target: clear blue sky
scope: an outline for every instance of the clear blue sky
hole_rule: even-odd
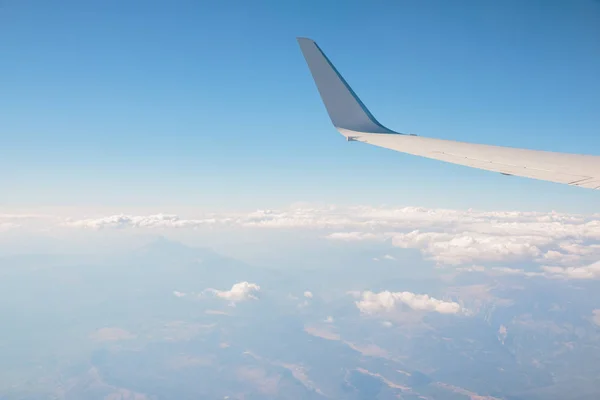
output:
[[[599,192],[473,170],[354,143],[348,143],[332,128],[294,37],[307,36],[316,40],[381,123],[394,129],[435,137],[567,152],[600,154],[600,2],[592,0],[432,1],[84,1],[12,1],[0,3],[0,206],[75,205],[148,205],[217,208],[277,207],[297,201],[546,210],[598,211]]]

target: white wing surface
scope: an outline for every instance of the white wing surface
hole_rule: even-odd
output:
[[[332,122],[336,129],[350,141],[357,141],[410,154],[495,172],[594,189],[600,189],[600,156],[561,153],[478,144],[422,137],[395,132],[380,124],[361,101],[315,42],[306,38],[298,38],[299,44]]]

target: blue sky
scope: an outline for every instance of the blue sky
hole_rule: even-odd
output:
[[[488,2],[436,1],[325,2],[321,1],[207,2],[177,1],[57,1],[9,1],[0,6],[0,74],[2,78],[0,102],[1,177],[0,206],[139,206],[223,208],[276,207],[299,201],[345,204],[355,203],[540,210],[597,211],[598,192],[473,170],[346,141],[332,128],[294,37],[307,36],[317,41],[376,117],[390,128],[426,136],[566,152],[598,154],[600,139],[600,78],[600,2],[583,0],[570,2],[545,0]]]

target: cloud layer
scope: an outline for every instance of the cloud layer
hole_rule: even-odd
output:
[[[170,214],[159,214],[144,216],[136,216],[120,214],[105,217],[73,220],[65,221],[64,225],[69,227],[95,229],[134,228],[191,228],[215,224],[217,221],[211,218],[201,219],[181,219],[179,216]]]
[[[284,229],[314,230],[317,235],[330,241],[345,242],[379,241],[398,248],[415,249],[441,267],[459,267],[464,273],[474,265],[489,267],[506,267],[510,263],[535,263],[540,268],[530,276],[561,276],[568,279],[595,279],[600,277],[593,264],[600,259],[600,215],[587,215],[556,213],[430,209],[419,207],[371,207],[365,206],[343,207],[314,207],[304,206],[278,210],[259,210],[247,213],[209,213],[191,219],[172,214],[133,215],[119,214],[96,218],[57,220],[44,216],[47,222],[63,228],[100,230],[113,229],[194,229],[223,227],[246,229]],[[6,231],[29,224],[37,216],[0,214],[0,230]]]

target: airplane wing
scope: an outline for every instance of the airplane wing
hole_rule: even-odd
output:
[[[423,137],[395,132],[387,128],[377,121],[315,42],[306,38],[298,38],[299,44],[332,122],[336,129],[350,141],[357,141],[410,154],[495,172],[594,189],[600,189],[600,156],[560,153],[462,142]]]

